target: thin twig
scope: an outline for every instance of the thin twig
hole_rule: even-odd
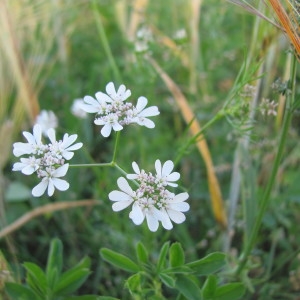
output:
[[[48,204],[40,207],[38,207],[29,212],[26,213],[18,219],[0,231],[0,239],[11,233],[15,231],[19,228],[21,227],[34,218],[47,213],[72,208],[84,206],[90,206],[102,204],[102,201],[96,200],[83,200],[79,201],[75,201],[67,202],[69,201]]]

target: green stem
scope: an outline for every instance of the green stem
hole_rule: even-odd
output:
[[[293,107],[295,95],[295,85],[296,69],[297,61],[295,56],[293,56],[292,68],[291,73],[291,80],[290,84],[291,94],[288,95],[287,100],[287,104],[286,113],[283,124],[282,132],[280,137],[279,144],[277,152],[272,169],[271,175],[268,182],[266,189],[262,197],[261,204],[254,226],[248,241],[243,252],[241,260],[237,269],[236,274],[239,275],[245,266],[248,257],[255,244],[261,225],[263,217],[268,206],[269,205],[271,192],[275,182],[277,174],[283,154],[285,146],[286,140],[292,117],[293,113]]]
[[[76,167],[74,168],[81,167],[114,167],[114,165],[111,161],[111,163],[99,163],[83,164],[71,164],[70,167]]]
[[[122,82],[122,78],[114,58],[112,54],[110,46],[105,32],[103,24],[101,20],[101,17],[98,11],[97,2],[98,1],[94,0],[92,2],[93,12],[95,17],[97,29],[105,52],[108,59],[110,65],[114,74],[114,77],[120,82]]]
[[[118,145],[120,135],[120,131],[118,131],[116,135],[116,139],[115,142],[113,156],[112,161],[114,164],[116,157],[116,156]]]

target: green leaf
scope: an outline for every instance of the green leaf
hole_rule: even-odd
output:
[[[245,288],[242,283],[229,283],[218,288],[215,294],[214,300],[236,300],[241,299],[245,292]]]
[[[106,248],[102,248],[101,250],[100,248],[100,254],[103,259],[108,262],[115,266],[120,268],[126,271],[131,272],[137,272],[139,271],[139,267],[137,264],[127,257],[121,254]]]
[[[7,293],[11,298],[12,299],[33,300],[41,300],[45,298],[38,297],[30,288],[17,283],[7,282],[5,285],[5,290]]]
[[[166,265],[166,259],[167,253],[169,249],[169,242],[166,242],[162,247],[160,252],[158,261],[157,266],[157,272],[160,272],[162,268],[164,268]]]
[[[99,300],[118,300],[120,299],[108,296],[98,296],[100,297],[96,299]]]
[[[214,252],[216,253],[212,253],[201,259],[193,262],[187,263],[186,265],[195,271],[197,275],[209,275],[217,271],[223,267],[226,263],[226,259],[225,261],[226,256],[224,253],[218,252]]]
[[[136,273],[128,278],[125,284],[125,285],[131,292],[132,293],[137,292],[141,290],[141,275],[138,273]]]
[[[145,264],[149,261],[148,260],[149,255],[147,250],[144,245],[140,242],[139,241],[136,247],[136,250],[137,258],[140,264]]]
[[[203,286],[202,291],[203,300],[210,299],[215,295],[217,288],[217,280],[216,276],[212,275],[210,275],[206,280]]]
[[[187,274],[194,273],[194,271],[190,268],[186,266],[181,266],[177,267],[169,268],[162,270],[164,271],[160,271],[163,273],[168,274]]]
[[[35,264],[29,262],[25,262],[23,265],[25,268],[27,272],[26,277],[26,281],[30,288],[36,292],[39,296],[44,297],[47,295],[47,282],[45,274],[41,268]]]
[[[189,300],[200,300],[202,299],[201,295],[201,291],[197,285],[190,276],[182,275],[178,275],[175,284],[175,288],[183,295]]]
[[[54,291],[55,295],[66,295],[70,294],[74,292],[84,283],[91,272],[88,268],[84,268],[78,269],[79,268],[75,268],[69,270],[61,275],[61,277],[59,283],[55,286]]]
[[[53,270],[56,269],[56,273],[58,277],[59,276],[62,270],[63,262],[63,246],[61,241],[57,238],[53,239],[52,239],[48,256],[47,264],[46,269],[46,275],[48,280],[49,275],[52,274],[52,277],[54,272]]]
[[[163,273],[161,273],[160,272],[159,277],[163,283],[167,286],[171,288],[174,288],[175,286],[175,279],[171,276],[167,274]]]
[[[181,266],[185,263],[185,259],[184,252],[180,243],[176,242],[171,245],[169,252],[169,262],[171,267],[177,267]]]

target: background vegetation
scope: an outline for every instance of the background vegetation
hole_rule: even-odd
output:
[[[0,217],[2,230],[24,214],[44,205],[62,202],[98,200],[86,206],[47,212],[33,218],[9,234],[1,235],[0,248],[3,255],[2,272],[7,260],[15,280],[22,280],[24,276],[23,262],[29,261],[45,267],[50,241],[57,236],[64,244],[64,268],[69,269],[86,255],[90,257],[92,273],[77,294],[98,294],[130,299],[129,291],[123,285],[128,275],[103,261],[99,255],[99,249],[105,247],[131,256],[138,242],[142,242],[155,260],[165,241],[179,241],[182,245],[188,262],[216,251],[224,251],[228,256],[229,272],[236,269],[239,257],[247,244],[260,207],[260,199],[266,188],[278,147],[288,89],[287,82],[291,68],[291,44],[282,31],[266,21],[229,2],[213,0],[170,0],[158,1],[136,0],[61,0],[45,1],[41,0],[11,1],[0,0],[0,52],[0,151]],[[144,95],[151,105],[158,105],[160,112],[153,130],[131,126],[122,131],[117,161],[126,171],[131,171],[131,161],[136,161],[145,169],[151,170],[155,160],[179,159],[176,167],[181,174],[181,186],[187,189],[191,208],[187,215],[187,221],[168,232],[161,228],[155,233],[151,233],[145,224],[137,227],[129,220],[127,212],[113,213],[107,194],[116,188],[116,180],[120,175],[114,168],[71,168],[68,175],[71,188],[62,194],[58,192],[52,197],[32,198],[31,191],[36,179],[12,172],[12,143],[22,139],[21,131],[30,130],[40,109],[53,110],[59,119],[58,135],[65,133],[77,133],[84,146],[75,156],[72,163],[110,162],[113,151],[114,137],[104,139],[90,119],[81,120],[71,114],[70,108],[74,99],[104,91],[106,84],[111,81],[118,85],[123,83],[131,90],[134,98]],[[299,180],[299,111],[295,109],[289,129],[284,152],[258,236],[244,272],[239,278],[248,287],[245,299],[296,299],[300,297]],[[190,141],[192,129],[186,116],[189,107],[202,127],[214,120],[204,132],[213,167],[194,140]],[[151,31],[152,37],[148,44],[147,57],[135,51],[138,30],[145,27]],[[274,99],[278,104],[276,116],[262,115],[258,109],[263,98]],[[252,1],[254,6],[272,20],[277,18],[264,1]],[[244,96],[245,85],[253,85],[257,92],[255,97]],[[182,38],[176,38],[176,32],[183,29],[187,34]],[[299,100],[300,86],[296,85],[294,98]],[[296,23],[300,12],[290,11],[293,15]],[[180,106],[178,98],[186,100],[185,106]],[[166,294],[172,300],[172,292],[167,290]],[[171,82],[165,79],[163,74],[168,75]],[[6,281],[3,273],[0,280]]]

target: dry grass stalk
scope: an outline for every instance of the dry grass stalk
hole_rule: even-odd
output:
[[[56,211],[62,210],[79,207],[99,205],[103,203],[102,202],[98,200],[81,200],[79,201],[70,201],[64,202],[52,203],[39,207],[36,208],[31,211],[26,213],[18,219],[11,224],[4,228],[0,231],[0,239],[10,234],[18,229],[34,218],[45,214],[52,213]]]
[[[268,0],[268,1],[277,17],[277,18],[282,26],[286,35],[287,35],[290,41],[294,47],[299,59],[300,53],[300,38],[298,33],[299,25],[296,28],[295,26],[292,22],[287,13],[285,9],[279,0]]]
[[[225,211],[224,203],[222,198],[220,186],[217,178],[215,173],[213,164],[209,149],[206,141],[203,135],[200,135],[197,140],[196,145],[198,149],[202,156],[206,166],[207,172],[207,176],[209,184],[209,188],[213,211],[215,218],[220,225],[224,228],[227,226],[227,219]],[[189,129],[192,135],[194,136],[198,135],[201,130],[200,124],[196,119],[194,113],[189,105],[187,100],[178,87],[166,73],[162,69],[154,59],[148,57],[149,61],[165,83],[168,88],[172,94],[177,104],[186,123],[190,125]]]

